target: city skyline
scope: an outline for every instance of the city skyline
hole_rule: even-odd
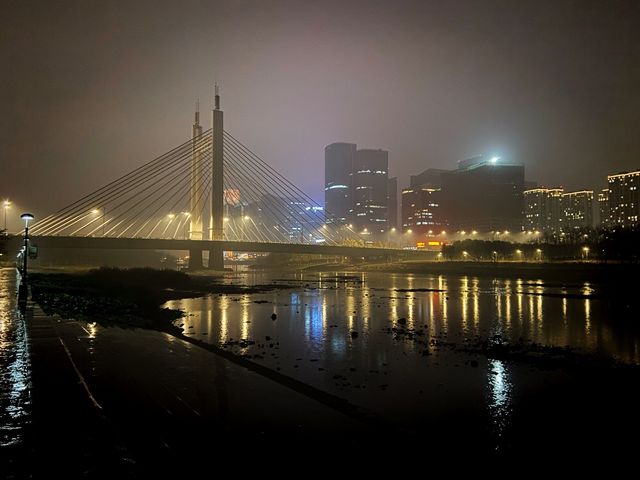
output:
[[[605,175],[636,169],[640,141],[634,133],[640,96],[636,90],[638,71],[629,60],[637,53],[638,35],[633,28],[639,9],[633,2],[616,2],[613,8],[572,8],[573,2],[561,2],[542,10],[531,2],[515,7],[499,1],[482,12],[469,1],[437,8],[416,2],[384,3],[362,10],[359,2],[332,8],[278,1],[268,7],[251,2],[194,3],[203,15],[185,14],[190,8],[155,4],[152,11],[140,3],[123,12],[117,2],[96,6],[63,1],[57,9],[43,2],[36,10],[17,3],[3,5],[3,17],[13,19],[5,29],[1,55],[11,67],[1,79],[4,108],[1,155],[4,173],[0,193],[41,214],[60,207],[188,138],[193,101],[200,96],[203,112],[209,108],[213,80],[222,83],[228,128],[317,199],[322,198],[322,160],[322,147],[336,140],[375,146],[390,151],[390,176],[398,177],[401,188],[410,174],[429,168],[450,168],[456,161],[481,153],[513,158],[526,164],[529,179],[541,185],[562,185],[569,190],[606,187]],[[36,127],[39,141],[32,141]]]

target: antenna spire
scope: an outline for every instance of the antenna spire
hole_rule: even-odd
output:
[[[220,110],[220,102],[219,87],[217,83],[217,81],[214,85],[214,100],[215,110]]]
[[[196,101],[195,118],[195,124],[198,125],[199,125],[200,110],[199,105],[199,99],[198,97]]]

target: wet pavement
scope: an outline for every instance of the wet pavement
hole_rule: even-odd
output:
[[[208,351],[164,333],[137,329],[106,328],[95,324],[49,317],[32,304],[25,320],[31,357],[26,393],[33,397],[33,407],[28,416],[12,422],[25,433],[15,441],[23,447],[12,451],[3,449],[3,458],[12,468],[3,470],[3,478],[50,477],[52,472],[70,477],[141,478],[151,473],[183,471],[197,467],[192,461],[214,454],[232,459],[243,453],[242,444],[265,455],[283,440],[290,450],[324,438],[337,438],[335,444],[348,445],[370,434],[372,427]],[[3,419],[3,427],[11,425]]]
[[[23,446],[25,431],[31,421],[31,409],[30,386],[31,376],[29,344],[27,340],[27,332],[24,318],[16,313],[17,299],[15,295],[16,273],[15,269],[0,269],[0,448],[4,452],[19,451]]]

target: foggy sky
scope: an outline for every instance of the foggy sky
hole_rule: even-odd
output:
[[[0,4],[0,108],[0,195],[18,202],[16,209],[31,210],[42,217],[190,138],[194,100],[199,97],[204,111],[209,109],[213,80],[220,82],[226,129],[318,200],[323,201],[323,146],[336,141],[354,142],[363,147],[389,149],[390,173],[398,176],[400,186],[408,185],[408,176],[429,167],[454,168],[458,160],[482,153],[502,156],[525,163],[527,178],[549,186],[562,185],[569,189],[605,187],[606,174],[640,168],[640,1],[386,1],[150,1],[31,1],[3,0]],[[203,113],[205,128],[209,126],[209,111]]]

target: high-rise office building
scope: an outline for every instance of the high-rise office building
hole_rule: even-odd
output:
[[[459,161],[457,170],[442,173],[442,189],[441,210],[445,221],[452,229],[487,231],[502,230],[517,231],[522,229],[524,204],[523,200],[524,182],[524,166],[495,157],[489,158],[479,156],[467,160]]]
[[[608,175],[610,222],[611,227],[638,227],[640,215],[640,200],[638,192],[638,188],[640,185],[640,170],[631,172]]]
[[[420,234],[426,234],[438,231],[444,226],[440,213],[440,199],[441,193],[440,189],[429,188],[425,186],[418,186],[416,187],[409,187],[402,190],[402,231],[407,233],[410,229],[413,233]]]
[[[353,209],[352,204],[352,174],[357,148],[355,144],[347,143],[334,143],[325,147],[325,208],[326,222],[329,224],[337,224],[342,225],[350,223],[350,211]]]
[[[584,191],[567,192],[562,195],[562,208],[563,212],[562,225],[562,231],[568,231],[574,229],[593,228],[593,191],[589,190],[582,190]]]
[[[384,150],[364,149],[356,150],[352,176],[352,211],[351,222],[357,231],[365,231],[377,234],[387,229],[388,219],[388,152]]]

